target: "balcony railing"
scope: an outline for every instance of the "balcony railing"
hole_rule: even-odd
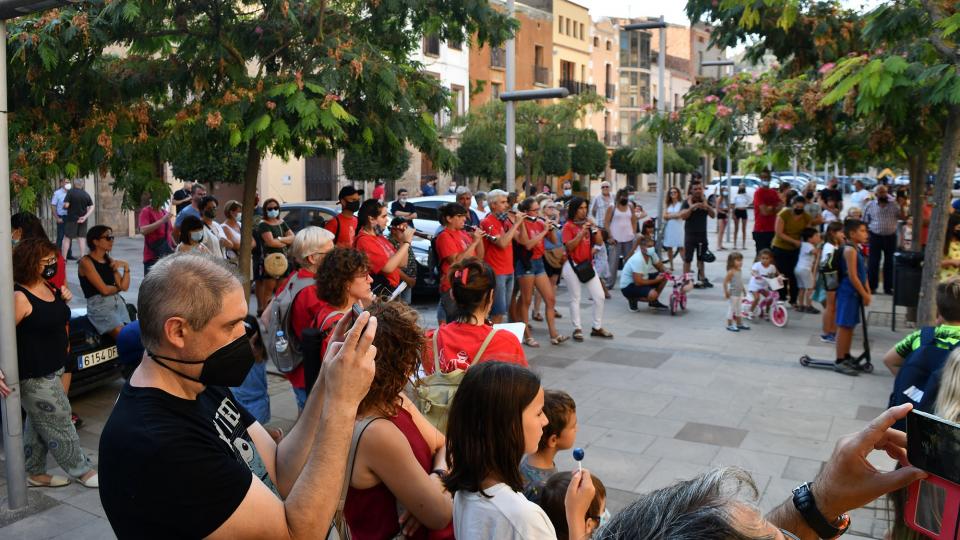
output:
[[[617,147],[621,145],[621,132],[604,131],[604,144],[609,147]]]
[[[606,84],[605,96],[608,101],[614,101],[616,94],[616,84]]]
[[[589,84],[570,79],[561,79],[560,86],[567,89],[571,94],[596,93],[596,86],[592,84]]]
[[[435,56],[439,56],[440,52],[440,40],[438,36],[434,35],[426,35],[423,39],[423,53],[426,55]]]
[[[535,83],[545,85],[549,84],[549,67],[534,65],[534,77]]]
[[[506,54],[504,48],[496,47],[491,49],[490,54],[490,63],[491,67],[505,68],[505,58]]]

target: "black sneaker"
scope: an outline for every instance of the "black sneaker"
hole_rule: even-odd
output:
[[[694,288],[697,289],[703,289],[707,287],[703,284],[704,283],[698,281],[694,283]]]
[[[702,281],[702,284],[704,288],[714,288],[714,286],[708,279],[704,278]]]
[[[662,303],[658,300],[654,300],[648,304],[650,308],[657,309],[669,309],[667,308],[669,307]]]
[[[854,360],[849,357],[839,362],[835,363],[834,367],[834,371],[850,376],[857,376],[860,370],[856,366]]]
[[[638,302],[636,299],[632,298],[628,298],[628,310],[632,312],[637,312],[638,310]]]

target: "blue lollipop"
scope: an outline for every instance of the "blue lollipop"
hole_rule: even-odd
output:
[[[583,448],[574,448],[572,453],[574,458],[578,463],[578,471],[582,472],[582,461],[585,455]]]

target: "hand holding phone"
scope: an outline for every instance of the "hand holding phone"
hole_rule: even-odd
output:
[[[957,539],[959,534],[960,516],[960,425],[921,411],[912,410],[907,418],[907,458],[912,465],[929,473],[928,477],[915,482],[909,487],[907,504],[904,511],[907,525],[929,537],[940,539]]]

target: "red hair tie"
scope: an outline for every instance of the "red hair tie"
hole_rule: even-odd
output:
[[[468,268],[464,268],[461,272],[461,282],[465,287],[467,284],[469,270]]]

